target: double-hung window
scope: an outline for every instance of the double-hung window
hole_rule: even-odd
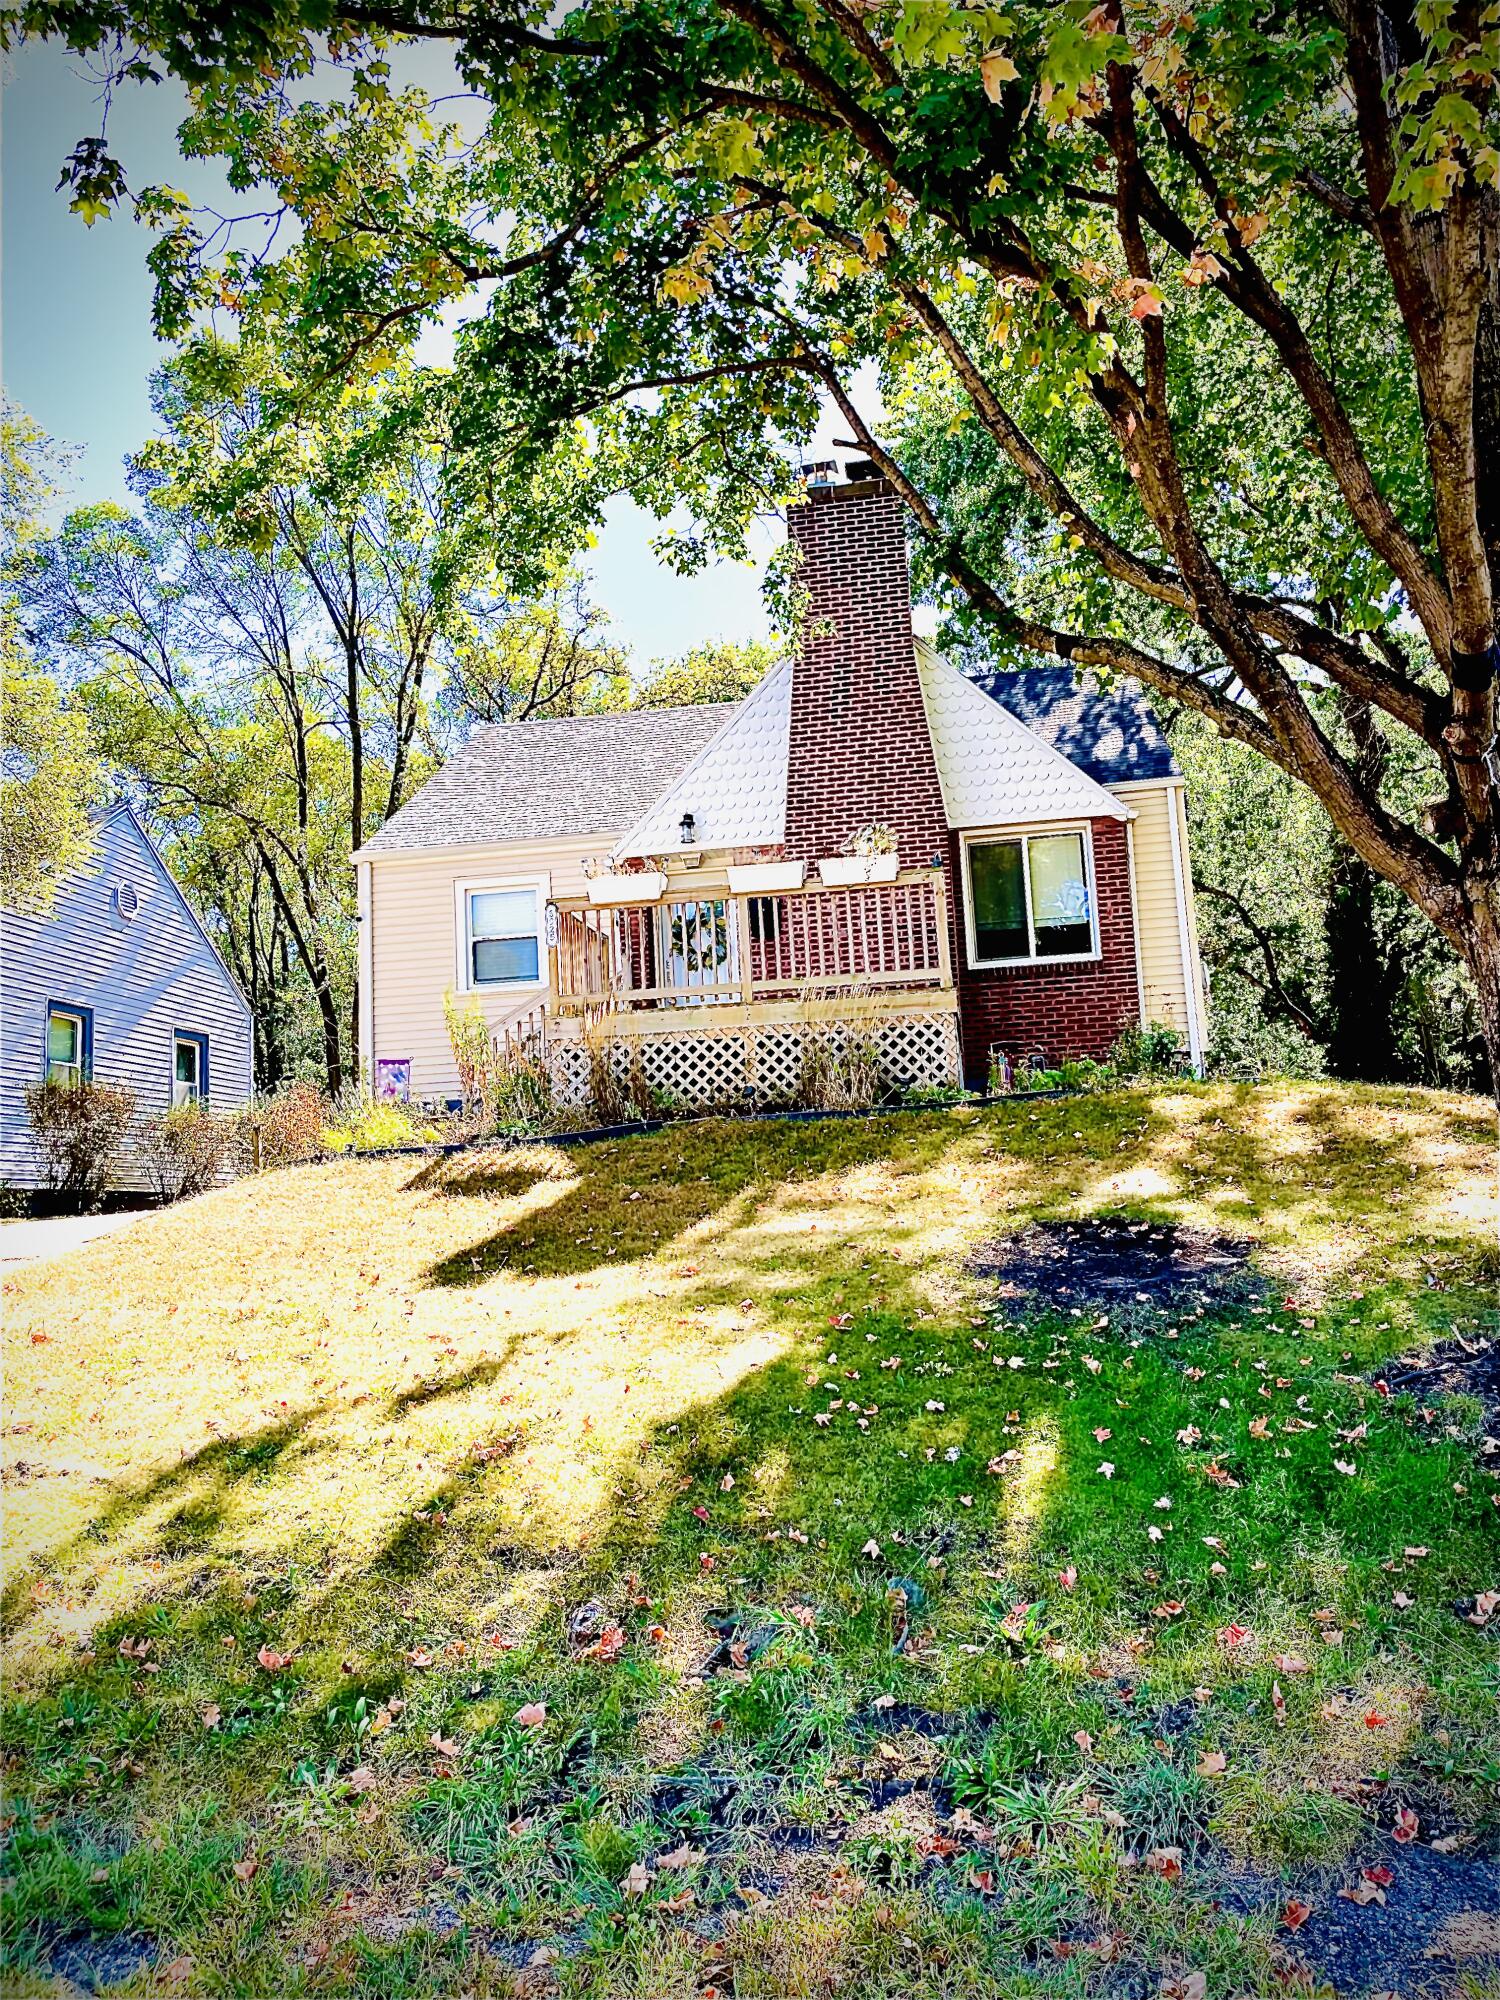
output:
[[[88,1078],[90,1052],[90,1018],[87,1010],[70,1008],[53,1003],[48,1008],[46,1040],[46,1079],[53,1082],[80,1083]]]
[[[1090,843],[1086,831],[1081,829],[1012,836],[975,836],[964,843],[970,965],[981,967],[1098,957],[1099,949],[1093,891]]]
[[[174,1051],[172,1101],[174,1107],[200,1101],[207,1093],[207,1064],[208,1052],[206,1036],[178,1030],[174,1036]]]
[[[470,989],[538,986],[541,982],[540,895],[536,884],[465,887],[461,889],[460,913],[464,958],[464,985]]]

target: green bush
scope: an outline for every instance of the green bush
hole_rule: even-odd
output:
[[[179,1105],[148,1121],[143,1131],[139,1150],[150,1171],[158,1193],[169,1202],[202,1193],[218,1183],[236,1159],[237,1135],[234,1120],[197,1101]]]
[[[335,1106],[319,1136],[323,1150],[336,1153],[379,1151],[396,1147],[435,1143],[443,1135],[426,1115],[402,1102],[352,1094]]]
[[[89,1080],[65,1081],[49,1080],[27,1086],[23,1096],[36,1145],[42,1186],[75,1199],[83,1209],[95,1207],[112,1182],[135,1108],[136,1094],[127,1087]]]

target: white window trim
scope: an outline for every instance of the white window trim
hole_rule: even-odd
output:
[[[960,836],[966,954],[970,970],[1049,967],[1100,962],[1102,955],[1095,881],[1092,823],[1088,819],[966,830]],[[977,955],[970,859],[970,846],[1014,842],[1025,844],[1032,838],[1042,838],[1073,832],[1082,836],[1092,947],[1089,951],[1055,956],[1028,955],[1005,958],[981,958]],[[1024,851],[1022,872],[1028,939],[1034,947],[1035,931],[1032,910],[1029,852]]]
[[[203,1044],[195,1035],[188,1033],[173,1033],[173,1068],[171,1102],[173,1109],[203,1100]],[[178,1051],[184,1047],[190,1048],[193,1053],[195,1079],[191,1086],[182,1083],[176,1075]]]
[[[548,989],[547,960],[544,926],[544,907],[549,895],[549,880],[546,876],[516,878],[475,878],[455,882],[456,990],[463,994],[534,993]],[[532,981],[475,982],[472,975],[472,942],[469,930],[469,898],[475,893],[529,891],[534,897],[534,930],[538,947],[538,978]]]
[[[54,1069],[67,1072],[69,1079],[81,1082],[84,1077],[85,1053],[85,1017],[79,1010],[60,1005],[49,1005],[47,1016],[49,1045],[52,1020],[67,1020],[74,1025],[76,1058],[71,1064],[54,1064],[49,1052],[44,1055],[44,1081],[52,1079]]]

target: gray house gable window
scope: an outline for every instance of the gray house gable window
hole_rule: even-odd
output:
[[[59,1001],[48,1001],[44,1063],[44,1075],[48,1081],[79,1083],[88,1079],[92,1070],[93,1038],[93,1017],[91,1009]]]

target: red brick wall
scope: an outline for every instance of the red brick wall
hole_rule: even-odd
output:
[[[1129,852],[1124,822],[1099,818],[1092,822],[1094,872],[1102,957],[1097,962],[975,970],[968,964],[965,923],[960,922],[957,960],[962,1042],[966,1077],[973,1085],[984,1081],[991,1045],[1001,1045],[1012,1060],[1041,1050],[1051,1065],[1068,1058],[1104,1055],[1125,1023],[1140,1018],[1129,871]],[[962,895],[958,835],[951,835],[951,870]]]
[[[949,834],[915,661],[903,505],[883,480],[814,490],[788,513],[788,529],[803,553],[801,580],[809,595],[808,629],[794,667],[789,739],[786,853],[808,860],[839,853],[850,835],[866,824],[887,823],[897,831],[901,867],[924,867],[941,855],[947,882],[966,1076],[982,1083],[991,1044],[1002,1044],[1012,1057],[1043,1050],[1050,1061],[1104,1053],[1139,1006],[1126,837],[1122,821],[1094,821],[1094,864],[1103,957],[1098,963],[978,972],[967,967],[957,835]]]
[[[790,722],[786,847],[790,857],[807,859],[840,853],[849,836],[864,826],[883,822],[895,828],[901,867],[920,867],[947,853],[946,820],[915,663],[904,506],[884,481],[873,479],[851,485],[811,490],[807,499],[789,510],[788,530],[802,551],[801,581],[809,594],[808,629],[794,667]]]

